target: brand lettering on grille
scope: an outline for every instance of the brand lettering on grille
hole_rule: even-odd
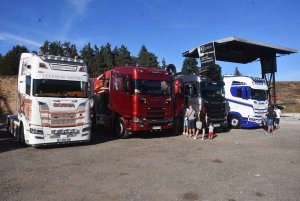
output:
[[[220,104],[220,102],[211,102],[211,104]]]
[[[75,104],[71,103],[53,103],[53,106],[56,107],[75,107]]]
[[[161,99],[152,99],[149,101],[154,102],[163,102],[163,100]]]

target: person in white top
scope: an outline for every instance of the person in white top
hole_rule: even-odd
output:
[[[282,116],[281,110],[276,106],[274,108],[276,109],[274,110],[276,114],[275,121],[275,128],[276,130],[280,128],[279,126],[280,120],[280,119]]]
[[[183,110],[183,118],[184,116],[183,125],[183,131],[182,135],[188,135],[188,121],[186,115],[187,111],[189,110],[187,105],[185,105],[185,108]]]

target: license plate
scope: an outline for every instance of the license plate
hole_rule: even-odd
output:
[[[220,127],[220,124],[213,124],[214,127]]]
[[[71,138],[61,138],[56,140],[58,141],[56,142],[64,142],[71,141]]]
[[[161,129],[161,126],[153,126],[153,130]]]

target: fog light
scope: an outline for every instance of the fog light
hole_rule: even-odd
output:
[[[85,127],[87,128],[83,128],[82,132],[85,132],[90,131],[90,127]]]
[[[140,123],[142,123],[142,120],[137,118],[133,118],[133,122]]]

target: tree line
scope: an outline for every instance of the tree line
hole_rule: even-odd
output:
[[[142,45],[140,50],[137,56],[133,56],[126,46],[122,45],[119,47],[117,46],[112,49],[111,45],[108,42],[106,45],[96,46],[98,45],[91,46],[90,42],[83,46],[78,55],[76,45],[66,41],[63,43],[59,41],[49,42],[47,39],[39,49],[39,52],[44,52],[44,54],[54,55],[59,56],[65,56],[74,58],[76,56],[84,60],[87,64],[89,68],[89,73],[91,77],[95,77],[109,69],[113,68],[115,66],[138,65],[138,66],[156,68],[162,68],[166,66],[166,62],[164,58],[162,59],[161,64],[158,62],[157,57],[154,53],[148,51],[144,44]],[[8,76],[17,75],[18,73],[20,57],[22,53],[28,53],[30,52],[25,46],[15,45],[11,50],[7,52],[4,56],[0,54],[0,75],[4,75]],[[185,58],[181,70],[193,69],[197,69],[198,61],[194,58]],[[38,54],[38,52],[34,50],[32,53]]]

